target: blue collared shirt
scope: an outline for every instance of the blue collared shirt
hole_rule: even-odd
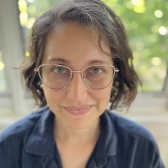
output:
[[[96,145],[93,153],[87,164],[86,168],[165,168],[161,160],[159,152],[158,147],[153,137],[145,128],[140,125],[121,116],[110,112],[105,112],[100,116],[101,126],[101,133],[98,141]],[[61,161],[58,154],[55,142],[53,135],[53,123],[54,115],[47,106],[34,113],[30,114],[7,128],[0,134],[0,168],[62,168]]]

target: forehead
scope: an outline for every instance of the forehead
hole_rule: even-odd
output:
[[[44,54],[42,62],[45,63],[50,63],[54,61],[59,62],[55,60],[66,60],[65,63],[73,65],[77,64],[83,66],[84,66],[90,61],[95,62],[92,60],[101,60],[108,63],[108,64],[112,64],[112,58],[101,51],[101,50],[98,45],[98,35],[96,31],[92,31],[91,29],[77,25],[74,23],[63,23],[58,26],[53,28],[49,33],[47,39],[45,47]],[[102,39],[101,44],[102,49],[107,53],[110,54],[110,49]]]

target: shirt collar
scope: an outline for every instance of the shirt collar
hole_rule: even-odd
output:
[[[55,140],[54,142],[53,129],[54,115],[51,111],[48,106],[46,106],[39,111],[42,111],[41,116],[38,121],[34,128],[34,129],[29,137],[25,147],[26,152],[32,154],[37,155],[41,155],[41,164],[45,167],[49,167],[47,168],[54,167],[58,167],[56,163],[53,158],[54,158]]]
[[[53,132],[53,121],[54,115],[47,106],[40,110],[40,111],[42,110],[41,116],[38,121],[34,128],[34,129],[29,137],[27,142],[26,145],[26,152],[33,154],[40,155],[44,155],[49,149],[51,145],[52,144],[54,143]]]

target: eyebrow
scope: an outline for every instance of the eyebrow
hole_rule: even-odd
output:
[[[71,63],[67,60],[62,58],[50,58],[46,60],[49,61],[53,61],[60,62],[68,64]]]
[[[60,62],[67,64],[70,64],[70,61],[62,58],[50,58],[48,59],[47,60],[47,61],[51,61]],[[95,64],[109,64],[107,61],[103,60],[91,60],[87,62],[88,65]]]
[[[88,61],[87,64],[98,64],[96,63],[101,64],[109,64],[107,61],[103,60],[90,60],[92,61]]]

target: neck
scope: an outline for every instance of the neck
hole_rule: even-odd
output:
[[[59,140],[69,142],[75,144],[82,144],[88,142],[97,142],[98,139],[100,134],[100,120],[99,118],[92,123],[89,127],[81,129],[72,128],[67,125],[66,126],[63,122],[62,124],[55,116],[54,123],[54,137],[57,142]]]

